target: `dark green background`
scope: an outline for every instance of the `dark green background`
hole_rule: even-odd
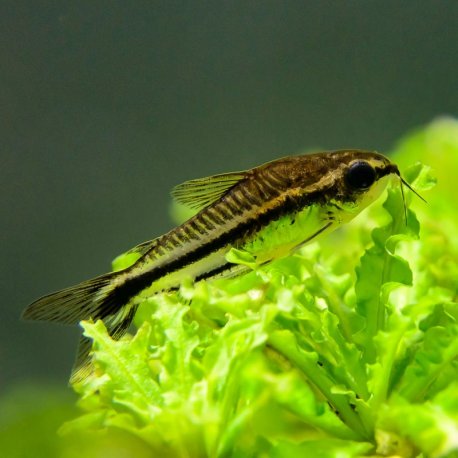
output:
[[[183,1],[0,1],[0,36],[1,272],[0,389],[17,382],[32,379],[53,379],[65,386],[74,355],[78,330],[55,325],[19,322],[19,315],[24,306],[39,296],[109,270],[111,258],[134,245],[170,229],[168,190],[185,179],[250,167],[279,156],[312,148],[331,149],[349,147],[389,150],[401,135],[441,114],[456,115],[458,106],[458,1]]]

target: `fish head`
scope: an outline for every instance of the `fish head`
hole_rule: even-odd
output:
[[[286,168],[283,172],[290,177],[290,186],[298,190],[302,197],[305,205],[316,204],[328,207],[333,206],[338,209],[340,208],[353,217],[379,197],[393,176],[400,176],[398,167],[384,155],[376,152],[357,150],[343,150],[298,156],[285,164]]]
[[[330,189],[331,199],[339,203],[348,210],[358,213],[377,199],[382,193],[394,176],[400,176],[398,167],[385,156],[377,152],[359,151],[355,150],[331,153],[330,159],[334,164],[331,168],[333,171],[333,184]]]

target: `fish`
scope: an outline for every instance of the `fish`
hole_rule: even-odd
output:
[[[175,200],[196,212],[191,218],[158,238],[144,242],[126,253],[139,256],[136,262],[126,269],[105,274],[39,298],[24,310],[22,317],[27,320],[47,321],[74,325],[83,320],[102,320],[110,336],[117,340],[125,334],[134,317],[138,305],[148,297],[177,290],[185,279],[192,278],[195,282],[240,275],[250,270],[248,266],[230,262],[230,250],[237,249],[250,254],[257,267],[290,254],[305,244],[324,236],[352,219],[381,195],[391,177],[396,176],[410,189],[418,195],[401,176],[398,167],[383,155],[377,152],[357,150],[341,150],[284,157],[245,171],[226,173],[185,182],[173,188],[172,195]],[[69,383],[76,383],[87,378],[92,372],[90,353],[91,340],[82,335]]]

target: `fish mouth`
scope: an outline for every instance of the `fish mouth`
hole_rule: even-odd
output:
[[[393,173],[399,177],[401,185],[401,191],[403,191],[403,186],[405,186],[418,197],[424,202],[427,203],[427,201],[409,184],[401,175],[397,166],[398,165],[392,164],[387,164],[389,165],[385,168],[389,170],[388,171],[384,173],[386,174]]]
[[[398,168],[396,164],[390,163],[389,163],[385,165],[387,166],[381,167],[376,167],[375,170],[377,175],[377,179],[380,179],[385,176],[390,174],[394,174],[398,176],[404,181],[401,176]]]
[[[394,174],[399,177],[401,184],[401,191],[403,186],[405,186],[424,202],[426,203],[426,200],[416,191],[413,188],[401,175],[397,165],[393,163],[389,163],[384,167],[376,167],[375,170],[377,175],[377,179],[381,179],[383,177],[387,175]]]
[[[393,174],[399,177],[402,198],[404,210],[404,215],[406,224],[407,226],[407,206],[404,191],[404,186],[405,186],[418,197],[424,202],[427,203],[425,199],[402,177],[398,168],[396,164],[389,163],[384,167],[378,167],[375,169],[377,174],[377,179],[381,179],[383,177],[388,175]]]

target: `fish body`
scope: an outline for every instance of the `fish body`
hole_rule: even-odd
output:
[[[375,152],[349,150],[287,157],[273,161],[247,171],[224,174],[186,182],[176,187],[172,193],[176,200],[198,211],[192,218],[158,238],[141,244],[129,251],[138,255],[139,259],[128,269],[103,275],[38,299],[27,307],[23,314],[23,318],[75,324],[84,319],[103,320],[111,336],[117,340],[125,333],[134,316],[138,304],[151,295],[177,289],[186,277],[197,281],[240,274],[249,268],[228,261],[228,254],[233,247],[250,254],[258,266],[288,254],[304,244],[326,234],[349,221],[381,194],[390,176],[399,174],[397,167],[384,156]],[[90,342],[82,336],[71,381],[78,381],[90,373],[89,355]]]

